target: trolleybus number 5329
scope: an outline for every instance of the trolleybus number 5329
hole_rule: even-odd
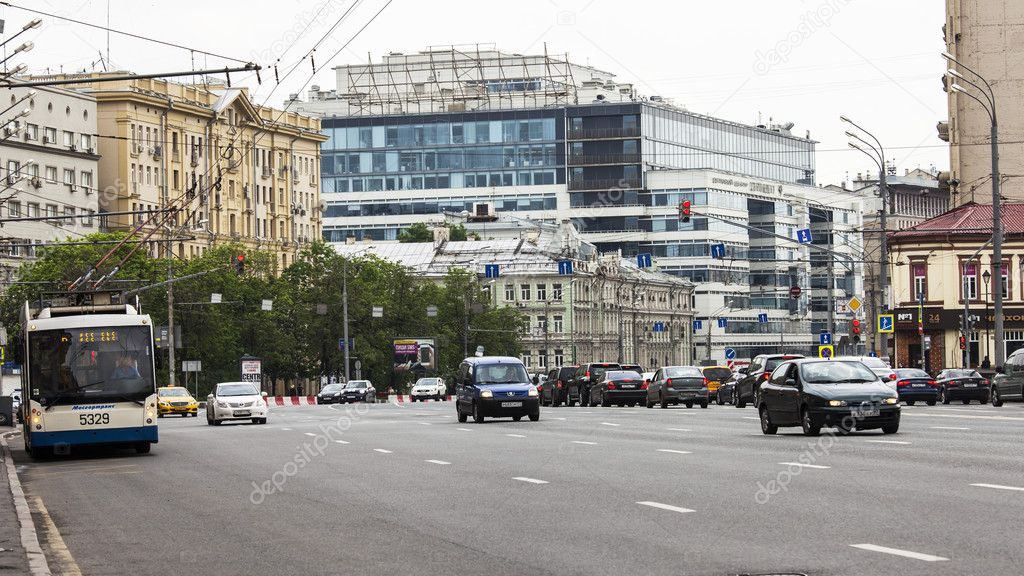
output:
[[[79,415],[79,421],[81,426],[97,425],[110,424],[109,413],[91,413],[89,414],[83,414]]]

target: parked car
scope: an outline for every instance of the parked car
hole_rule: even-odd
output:
[[[898,433],[901,410],[898,396],[861,362],[854,360],[801,359],[782,362],[761,385],[758,408],[762,431],[766,435],[775,434],[780,426],[801,426],[805,435],[818,436],[822,427],[838,428],[842,434],[854,430],[882,429],[885,434]]]
[[[918,369],[896,369],[897,380],[896,382],[899,399],[911,407],[918,401],[924,401],[930,406],[934,406],[937,400],[939,389],[937,382],[925,371]]]
[[[738,378],[742,376],[735,372],[727,381],[721,384],[716,392],[715,397],[716,402],[720,405],[731,404],[733,401],[733,395]]]
[[[511,417],[517,422],[527,415],[531,421],[538,421],[540,417],[540,406],[538,393],[521,360],[511,357],[471,357],[463,360],[459,368],[456,384],[456,409],[458,422],[466,422],[470,414],[476,423],[483,423],[486,417]]]
[[[757,405],[755,397],[762,382],[768,379],[773,371],[783,362],[803,358],[803,356],[794,354],[776,354],[772,355],[760,355],[754,358],[748,366],[746,375],[738,380],[733,390],[732,403],[739,408],[745,408],[748,402]]]
[[[434,377],[424,377],[418,379],[410,391],[410,401],[425,401],[429,399],[438,400],[447,400],[447,386],[442,378]]]
[[[197,417],[198,413],[198,403],[185,388],[177,386],[171,387],[159,387],[157,391],[158,395],[158,417],[162,417],[168,414],[178,414],[184,417]]]
[[[590,363],[579,366],[576,371],[571,384],[567,392],[567,405],[573,405],[577,400],[582,407],[588,406],[591,387],[601,380],[605,372],[612,370],[620,370],[620,365],[616,363],[602,362],[597,363]]]
[[[990,395],[990,400],[993,406],[998,407],[1007,401],[1024,401],[1024,349],[1019,349],[1010,354],[1001,372],[997,373],[992,379]]]
[[[345,385],[341,383],[334,383],[323,387],[317,395],[317,404],[329,404],[342,402],[342,397]]]
[[[568,386],[572,379],[578,366],[573,365],[553,369],[549,371],[544,387],[540,391],[541,404],[556,407],[567,402],[566,397]]]
[[[671,366],[658,369],[647,391],[646,406],[651,409],[656,403],[662,408],[667,408],[669,404],[677,405],[681,403],[685,404],[687,408],[691,408],[695,404],[699,404],[703,408],[708,408],[709,399],[706,380],[700,367],[692,366]]]
[[[977,400],[982,403],[987,403],[989,399],[989,381],[980,375],[977,371],[969,369],[947,369],[940,372],[935,379],[938,385],[938,401],[944,404],[948,404],[953,400],[961,400],[963,404],[969,404],[971,400]]]
[[[897,377],[895,370],[891,367],[887,361],[879,357],[865,356],[843,356],[834,358],[832,360],[853,360],[862,362],[866,366],[884,383],[888,384],[891,388],[895,389]]]
[[[225,421],[249,420],[256,424],[266,424],[269,411],[269,407],[266,401],[267,394],[259,391],[255,384],[248,382],[223,382],[215,385],[212,393],[207,397],[206,408],[206,416],[208,425],[219,425]]]
[[[701,368],[704,376],[707,381],[708,385],[709,398],[713,401],[717,402],[718,396],[717,392],[721,385],[731,379],[733,374],[732,370],[726,366],[706,366]]]
[[[346,384],[339,402],[345,403],[352,402],[354,403],[359,402],[376,403],[376,392],[375,388],[369,380],[351,380]]]
[[[627,405],[633,407],[637,404],[645,401],[648,384],[645,384],[640,373],[630,370],[611,370],[605,372],[601,380],[591,388],[591,397],[590,401],[591,405],[608,407],[614,404],[620,407]]]

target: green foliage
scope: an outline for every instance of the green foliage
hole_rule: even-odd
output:
[[[466,241],[468,238],[466,228],[461,224],[457,225],[453,225],[449,226],[449,232],[450,234],[449,239],[452,241]]]
[[[414,223],[407,229],[399,232],[397,239],[400,243],[424,243],[433,241],[433,232],[423,223]]]

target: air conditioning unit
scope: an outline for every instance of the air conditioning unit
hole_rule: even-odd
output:
[[[44,135],[43,138],[43,144],[51,144],[52,142],[51,138],[48,136]]]
[[[152,154],[154,159],[160,159],[162,156],[162,147],[160,146],[154,146],[152,150]]]
[[[37,176],[35,176],[31,178],[30,183],[33,187],[38,189],[42,187],[42,183],[41,179]]]
[[[6,178],[8,185],[12,185],[16,184],[19,180],[19,176],[13,173],[9,173]]]
[[[76,143],[75,142],[71,142],[69,146],[69,150],[73,151],[77,151],[78,148]]]
[[[140,154],[144,152],[144,146],[140,143],[135,145],[135,152],[136,154]]]
[[[95,155],[96,154],[96,150],[94,146],[90,146],[88,149],[88,153],[91,155]]]
[[[14,128],[9,126],[4,128],[4,136],[9,137],[16,133],[16,128]]]
[[[76,185],[72,184],[68,184],[69,188],[69,191],[72,193],[77,192],[78,188]]]
[[[469,221],[495,221],[498,219],[494,204],[489,202],[473,203],[473,210],[469,217]]]
[[[31,140],[31,133],[27,131],[26,131],[24,135],[24,139],[27,141]]]

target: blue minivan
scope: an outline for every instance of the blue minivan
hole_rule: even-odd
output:
[[[486,417],[509,417],[518,422],[525,415],[532,421],[538,421],[540,416],[539,394],[524,365],[517,357],[471,357],[464,360],[460,365],[455,384],[456,388],[456,409],[459,422],[466,422],[471,414],[476,423],[482,423]]]

